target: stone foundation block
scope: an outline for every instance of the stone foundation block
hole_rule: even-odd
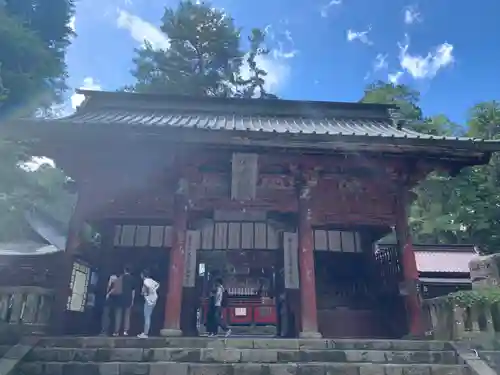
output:
[[[327,341],[329,340],[319,339],[300,339],[298,342],[300,350],[301,349],[326,349],[328,348]]]
[[[299,375],[298,369],[298,365],[296,364],[270,364],[268,365],[267,366],[269,375]]]
[[[150,365],[151,364],[141,363],[120,363],[119,367],[120,375],[149,375]]]
[[[244,363],[240,364],[235,364],[233,367],[233,374],[236,375],[259,375],[268,374],[268,368],[264,365],[256,363]]]
[[[64,364],[62,363],[47,363],[45,364],[44,365],[44,372],[45,374],[58,375],[63,375],[63,370]]]
[[[385,366],[385,375],[403,375],[403,369],[401,366],[389,364]]]
[[[385,363],[386,360],[384,351],[369,351],[353,350],[349,350],[344,352],[348,362],[362,362],[381,363]]]
[[[470,369],[465,366],[444,366],[435,365],[431,366],[431,375],[468,375],[471,373]]]
[[[324,365],[320,364],[308,363],[299,363],[297,367],[297,371],[298,375],[325,375],[325,370],[326,372]]]
[[[232,339],[220,340],[225,343],[225,347],[229,348],[244,349],[250,349],[254,347],[254,340],[250,339],[239,339],[236,338]]]
[[[299,349],[299,340],[293,339],[261,339],[257,340],[254,340],[254,344],[253,347],[257,349]]]
[[[201,349],[200,358],[201,362],[214,362],[231,363],[235,363],[240,361],[242,357],[242,353],[241,350],[235,349],[228,349],[210,348],[205,349]]]
[[[63,365],[63,375],[100,375],[99,372],[99,366],[96,364],[73,363],[72,363],[68,364]]]
[[[103,363],[99,364],[99,375],[120,375],[120,367],[118,363]]]
[[[176,362],[199,362],[200,360],[200,350],[198,349],[170,349],[170,357],[171,361]]]
[[[403,368],[403,375],[431,375],[431,367],[426,365],[411,365],[413,366],[408,366]]]
[[[188,375],[189,364],[185,363],[154,363],[150,365],[149,375]]]
[[[277,352],[278,358],[278,362],[282,363],[299,362],[302,360],[301,355],[301,351],[291,350],[283,350]]]
[[[347,358],[345,351],[333,350],[300,350],[300,362],[345,362]]]
[[[228,364],[213,364],[209,365],[199,363],[201,364],[190,364],[189,366],[188,375],[235,375],[233,371],[233,367]]]
[[[325,364],[324,369],[325,367],[325,375],[359,375],[358,371],[358,367],[353,365],[343,364],[329,363],[331,364]]]
[[[364,364],[360,366],[359,367],[359,374],[362,375],[385,375],[385,370],[384,366],[380,365],[372,364]]]
[[[268,363],[274,363],[278,362],[278,351],[269,349],[265,350],[266,349],[242,349],[241,352],[241,361],[244,362]]]
[[[111,350],[110,355],[110,361],[115,362],[141,362],[143,357],[143,349],[139,348],[122,348],[116,349]]]

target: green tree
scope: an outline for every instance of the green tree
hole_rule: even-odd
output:
[[[73,12],[73,0],[3,0],[0,7],[0,122],[13,117],[34,115],[38,110],[47,108],[59,101],[65,88],[66,68],[64,61],[64,54],[73,33],[68,26]],[[24,210],[34,206],[46,206],[54,203],[53,197],[62,197],[66,194],[60,181],[54,178],[49,188],[46,181],[40,180],[42,171],[29,172],[22,168],[23,163],[32,159],[23,144],[0,138],[0,241],[13,240],[23,235]]]
[[[241,96],[246,97],[250,96],[269,97],[268,93],[263,89],[266,72],[256,66],[256,58],[269,52],[262,48],[264,41],[264,34],[255,28],[250,38],[251,49],[248,53],[243,52],[240,46],[241,31],[235,25],[234,21],[227,13],[213,7],[208,2],[196,3],[190,0],[180,2],[177,8],[167,8],[162,19],[161,31],[168,37],[170,45],[166,50],[154,49],[152,45],[147,43],[136,51],[132,73],[136,80],[136,84],[126,89],[134,91],[200,96],[216,96],[220,97]],[[244,63],[249,64],[250,77],[243,77],[241,73]]]
[[[242,72],[235,72],[236,79],[235,96],[238,96],[246,98],[252,98],[257,97],[267,99],[277,99],[276,95],[267,92],[265,88],[265,77],[267,76],[267,72],[258,65],[257,59],[270,53],[269,49],[262,48],[265,41],[265,34],[260,29],[254,28],[252,34],[249,38],[250,46],[250,50],[246,56],[246,61],[250,75],[246,78],[242,77]]]
[[[361,101],[367,103],[394,104],[398,106],[402,118],[411,122],[422,121],[422,111],[419,106],[420,94],[419,92],[405,85],[400,84],[396,85],[391,83],[387,83],[382,81],[378,81],[367,86]]]
[[[416,198],[410,208],[410,224],[415,242],[424,243],[458,243],[470,240],[471,236],[470,217],[470,205],[478,204],[474,200],[465,205],[464,195],[470,198],[470,192],[474,190],[474,186],[466,175],[471,171],[465,171],[460,176],[453,178],[443,173],[432,173],[415,188]],[[454,123],[442,114],[429,117],[425,117],[419,105],[420,96],[419,92],[405,85],[396,85],[379,81],[366,88],[362,101],[372,103],[395,104],[399,107],[400,116],[407,121],[406,127],[422,133],[444,136],[459,136],[465,133],[464,127]]]
[[[0,79],[2,83],[5,95],[0,103],[0,119],[4,119],[8,116],[30,115],[37,109],[50,107],[55,102],[59,102],[65,89],[66,67],[64,60],[64,54],[73,33],[68,25],[73,12],[73,0],[6,0],[0,10],[0,60],[1,64]]]

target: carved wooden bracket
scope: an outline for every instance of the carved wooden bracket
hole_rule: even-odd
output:
[[[319,179],[319,175],[321,168],[306,168],[291,164],[289,167],[294,180],[294,184],[296,188],[301,189],[307,186],[307,187],[311,188],[317,186],[318,181]]]

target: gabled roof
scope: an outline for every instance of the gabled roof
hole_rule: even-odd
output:
[[[47,139],[54,133],[71,135],[74,143],[78,138],[74,135],[92,132],[94,137],[105,132],[123,133],[128,130],[137,134],[162,135],[175,133],[174,138],[178,142],[215,143],[230,145],[249,145],[264,147],[291,147],[307,149],[336,150],[377,150],[400,153],[410,151],[417,153],[434,148],[434,154],[458,155],[462,158],[484,162],[489,156],[483,154],[500,150],[500,142],[472,138],[446,137],[421,134],[400,126],[391,114],[396,108],[390,105],[358,103],[322,102],[279,100],[268,100],[178,96],[77,90],[87,98],[76,113],[68,117],[57,119],[18,120],[13,123],[19,128],[30,128],[29,133]],[[469,155],[470,150],[476,154]]]
[[[467,274],[470,272],[469,267],[469,262],[480,254],[474,245],[468,244],[413,244],[412,247],[414,252],[417,265],[417,270],[422,274]],[[378,244],[379,249],[389,248],[395,246],[394,244],[385,244]]]
[[[478,254],[474,252],[450,251],[418,251],[415,249],[415,255],[418,271],[421,273],[469,273],[469,262],[478,256]]]
[[[25,221],[36,235],[34,240],[22,240],[15,242],[10,242],[0,243],[0,256],[21,256],[42,255],[65,251],[67,236],[63,227],[58,221],[41,211],[34,208],[25,213]]]

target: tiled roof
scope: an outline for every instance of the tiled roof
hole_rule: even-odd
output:
[[[415,254],[418,272],[429,273],[469,273],[469,262],[478,255],[472,252],[450,251],[417,251],[416,249]]]
[[[429,154],[446,155],[467,164],[486,163],[491,152],[500,151],[500,142],[469,138],[436,136],[412,131],[393,118],[394,106],[389,105],[365,103],[317,102],[283,100],[265,100],[205,97],[200,98],[154,94],[143,94],[116,92],[102,92],[82,90],[77,92],[85,96],[85,101],[75,114],[61,119],[23,119],[11,121],[7,130],[16,135],[24,137],[28,134],[41,139],[52,139],[53,135],[75,139],[78,133],[93,137],[92,132],[120,132],[128,127],[139,134],[156,136],[168,129],[182,129],[179,135],[181,141],[203,143],[220,143],[236,145],[252,145],[266,147],[282,147],[309,148],[342,151],[351,150],[355,146],[359,149],[403,153],[425,151]],[[202,136],[192,130],[206,131]]]
[[[211,129],[212,130],[230,130],[306,134],[343,135],[397,138],[430,139],[445,139],[456,140],[461,138],[439,137],[419,133],[406,129],[398,129],[392,122],[390,118],[383,119],[365,118],[307,117],[245,115],[222,113],[198,113],[194,111],[188,113],[165,111],[144,111],[124,109],[116,110],[108,110],[102,109],[78,113],[63,120],[70,120],[74,123],[93,123],[139,126]],[[474,141],[474,139],[462,138],[465,140]]]
[[[351,118],[344,118],[326,117],[322,118],[312,117],[261,116],[257,115],[252,116],[222,113],[197,113],[193,110],[190,114],[152,111],[122,110],[96,110],[74,115],[67,119],[74,123],[86,123],[117,124],[135,126],[167,127],[184,128],[193,128],[219,130],[231,130],[286,133],[338,135],[350,135],[405,138],[415,138],[432,139],[432,136],[420,134],[407,129],[398,130],[389,119]]]
[[[9,256],[32,255],[42,255],[59,252],[60,251],[56,246],[33,242],[29,241],[14,243],[0,243],[0,256]]]

